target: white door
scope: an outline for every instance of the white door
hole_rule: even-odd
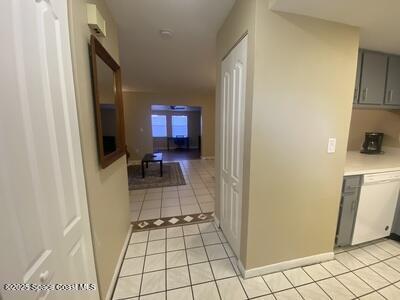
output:
[[[88,214],[73,80],[67,14],[67,0],[1,0],[0,5],[0,36],[2,42],[0,60],[1,71],[0,80],[1,99],[0,122],[0,298],[5,299],[99,299],[98,291],[66,292],[13,292],[4,290],[2,285],[10,283],[30,284],[85,283],[97,285]]]
[[[240,42],[229,54],[222,62],[221,79],[221,135],[221,140],[220,181],[221,217],[220,225],[227,239],[236,255],[240,256],[240,240],[242,197],[243,167],[244,129],[245,95],[246,79],[247,57],[247,35]]]

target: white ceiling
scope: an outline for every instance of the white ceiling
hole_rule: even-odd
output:
[[[360,47],[368,49],[400,54],[400,36],[399,32],[400,28],[400,0],[275,0],[270,2],[271,9],[278,11],[294,13],[337,22],[360,27]]]
[[[120,46],[121,64],[123,75],[123,90],[147,91],[178,90],[214,90],[216,80],[216,34],[230,10],[235,0],[106,0],[114,18],[118,25]],[[160,29],[169,29],[173,31],[173,38],[168,40],[162,39],[159,33]]]

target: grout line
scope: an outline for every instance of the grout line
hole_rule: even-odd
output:
[[[183,226],[182,228],[182,236],[184,244],[185,249],[184,250],[185,255],[187,264],[188,272],[189,276],[190,288],[193,300],[194,299],[195,299],[193,290],[192,286],[193,286],[191,277],[189,261],[187,253],[186,241],[184,237],[185,237],[183,229]]]
[[[143,279],[144,275],[144,271],[146,263],[146,257],[145,255],[144,259],[142,271],[141,278],[140,286],[139,290],[138,297],[140,297],[142,289]],[[147,236],[146,245],[145,254],[147,253],[148,243],[149,243],[150,231],[147,232]]]
[[[220,291],[218,287],[217,280],[215,276],[214,271],[212,267],[211,262],[209,259],[209,257],[205,247],[206,247],[202,234],[200,230],[200,228],[197,224],[200,233],[200,237],[202,241],[204,246],[204,250],[207,258],[208,264],[210,265],[210,269],[213,277],[214,279],[214,281],[213,281],[217,289],[218,294],[220,298],[221,300],[222,298]],[[236,275],[236,272],[235,273]]]

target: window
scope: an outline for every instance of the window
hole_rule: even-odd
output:
[[[166,116],[164,115],[152,115],[152,136],[155,137],[166,137],[167,135],[167,131]]]
[[[188,123],[187,116],[179,116],[176,115],[172,116],[172,136],[175,137],[179,136],[180,137],[188,137]]]

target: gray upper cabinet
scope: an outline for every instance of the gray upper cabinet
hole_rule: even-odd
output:
[[[363,59],[361,77],[360,91],[359,100],[359,104],[367,104],[380,105],[384,104],[386,79],[387,65],[388,56],[384,54],[370,51],[363,51]]]
[[[353,102],[354,104],[358,103],[360,87],[361,70],[362,60],[362,53],[360,50],[358,53],[357,67],[356,74],[356,83],[354,93],[354,97]]]
[[[389,58],[387,77],[386,95],[385,100],[385,104],[388,105],[400,105],[400,57],[398,56],[390,55]]]

